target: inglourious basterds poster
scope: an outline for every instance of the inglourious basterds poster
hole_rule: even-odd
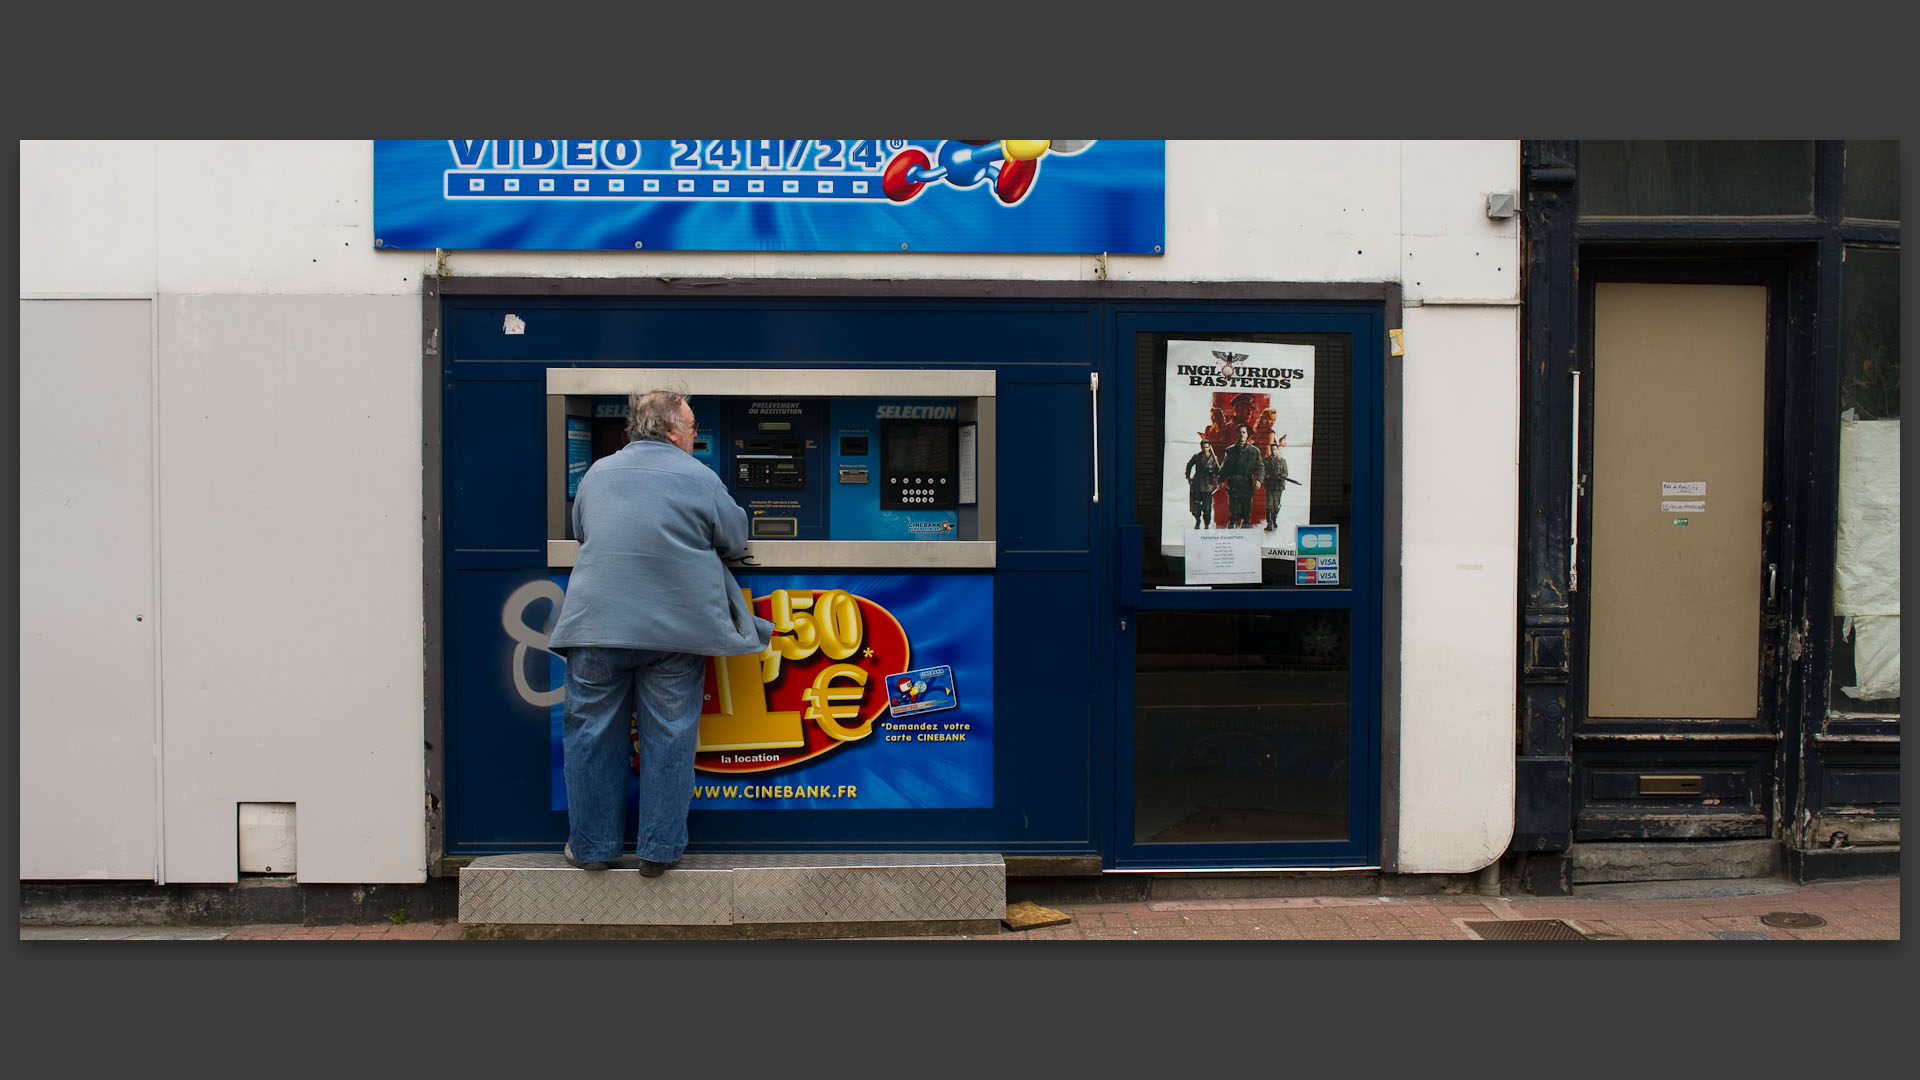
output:
[[[1187,528],[1245,528],[1257,531],[1262,558],[1294,558],[1296,527],[1310,523],[1314,355],[1313,346],[1254,342],[1169,340],[1166,364],[1161,532],[1164,555],[1180,557]]]

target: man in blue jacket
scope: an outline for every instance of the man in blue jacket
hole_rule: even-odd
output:
[[[657,390],[629,396],[628,446],[594,463],[578,484],[572,515],[580,548],[548,647],[566,660],[562,747],[570,831],[562,854],[575,867],[603,871],[622,851],[629,752],[629,717],[637,707],[639,776],[637,852],[642,876],[656,877],[677,861],[688,843],[687,824],[707,656],[759,654],[768,647],[772,623],[753,615],[724,561],[746,553],[749,520],[714,472],[691,456],[697,421],[685,394]]]

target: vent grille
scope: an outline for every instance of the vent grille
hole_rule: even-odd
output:
[[[1495,920],[1491,921],[1476,921],[1464,923],[1468,929],[1484,940],[1588,940],[1587,936],[1564,921],[1556,920]]]

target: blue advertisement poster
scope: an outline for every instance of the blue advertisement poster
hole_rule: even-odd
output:
[[[754,612],[774,622],[774,639],[761,655],[709,659],[695,768],[695,809],[895,809],[984,808],[993,806],[993,696],[992,581],[990,575],[868,575],[850,574],[738,574]],[[560,735],[564,702],[549,707],[552,809],[566,808]],[[564,684],[564,660],[551,658],[552,686]],[[563,590],[567,578],[552,578]]]
[[[1165,243],[1165,143],[1152,140],[378,140],[374,142],[374,223],[377,248],[414,250],[577,250],[1161,254]]]

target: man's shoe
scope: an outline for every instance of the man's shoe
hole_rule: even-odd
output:
[[[591,871],[606,871],[610,864],[606,861],[594,861],[582,862],[576,859],[570,849],[570,844],[563,844],[563,856],[566,862],[579,869]]]
[[[641,858],[639,872],[641,876],[650,878],[659,876],[678,862],[660,862]]]

